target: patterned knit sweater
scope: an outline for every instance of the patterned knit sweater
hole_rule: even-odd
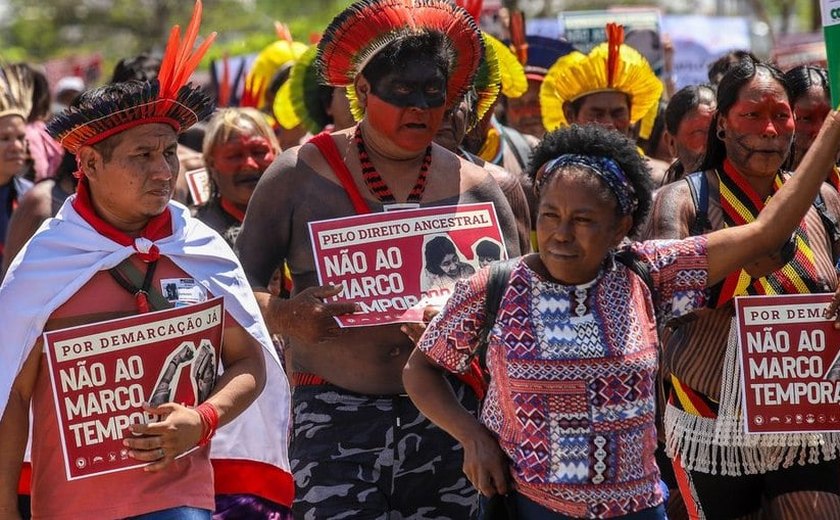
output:
[[[707,271],[706,237],[694,237],[681,241],[652,241],[628,245],[651,272],[654,288],[653,295],[640,277],[621,264],[609,260],[596,278],[587,284],[567,287],[542,278],[521,260],[514,267],[491,334],[487,357],[491,380],[480,420],[497,435],[502,448],[512,460],[511,471],[519,492],[540,504],[565,515],[582,518],[611,518],[656,506],[663,501],[655,460],[655,387],[657,364],[656,320],[681,316],[705,304]],[[433,320],[418,346],[432,359],[451,372],[466,372],[483,322],[488,269],[460,283],[442,312]]]

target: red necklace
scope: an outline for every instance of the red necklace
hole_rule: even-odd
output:
[[[356,125],[354,138],[358,149],[359,156],[364,182],[372,194],[382,203],[395,203],[396,200],[390,189],[375,168],[371,162],[364,145],[361,129],[361,125]],[[427,174],[432,158],[432,146],[430,143],[426,150],[417,180],[406,201],[412,203],[419,203],[424,193],[427,181]]]

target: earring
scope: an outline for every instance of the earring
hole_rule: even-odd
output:
[[[725,137],[725,132],[722,128],[718,128],[716,134],[716,135],[719,140],[723,141]]]

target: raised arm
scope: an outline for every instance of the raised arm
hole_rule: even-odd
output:
[[[840,113],[832,111],[826,119],[818,136],[794,174],[772,198],[754,222],[713,232],[708,235],[708,281],[709,286],[721,280],[732,271],[779,250],[789,238],[812,204],[825,178],[825,173],[833,166],[840,143]]]

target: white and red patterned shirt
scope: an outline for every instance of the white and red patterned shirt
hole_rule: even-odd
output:
[[[655,424],[657,353],[657,321],[683,315],[705,305],[707,272],[706,239],[701,236],[679,241],[650,241],[628,245],[651,274],[654,290],[652,295],[643,280],[624,265],[612,261],[591,283],[569,287],[546,280],[519,260],[514,267],[489,339],[487,362],[491,379],[480,420],[498,436],[499,443],[512,461],[511,471],[520,493],[548,508],[569,516],[584,518],[610,518],[657,506],[663,499],[654,453],[656,446]],[[467,371],[484,319],[488,269],[484,269],[469,279],[459,282],[445,308],[430,324],[418,347],[448,371],[459,373]]]

